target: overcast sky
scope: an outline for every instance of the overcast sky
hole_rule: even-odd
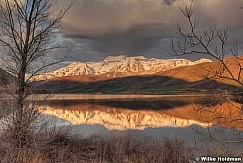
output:
[[[178,21],[183,24],[185,24],[185,19],[182,15],[179,8],[189,4],[191,0],[77,0],[77,2],[66,17],[64,18],[61,26],[62,28],[62,35],[60,39],[65,39],[74,43],[74,47],[71,57],[72,55],[73,60],[84,61],[93,61],[102,60],[110,55],[116,55],[125,54],[129,56],[133,56],[142,55],[146,57],[167,58],[174,58],[167,51],[171,38],[177,36],[175,32],[176,28],[176,22]],[[215,25],[222,27],[228,26],[231,38],[237,38],[240,43],[243,42],[243,0],[216,0],[194,0],[194,7],[196,10],[196,17],[200,18],[200,28],[203,29],[210,26]],[[194,60],[203,56],[199,56],[192,55],[179,58],[188,58]]]

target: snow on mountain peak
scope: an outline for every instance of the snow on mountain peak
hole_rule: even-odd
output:
[[[193,62],[196,64],[198,64],[208,62],[213,62],[209,59],[205,58],[202,58],[196,61]]]
[[[103,61],[110,62],[115,61],[113,62],[118,61],[124,60],[128,57],[126,55],[122,55],[118,56],[109,56]]]
[[[115,78],[119,73],[119,76],[142,75],[149,74],[153,74],[157,72],[164,71],[178,67],[183,66],[188,66],[206,62],[211,62],[211,60],[203,58],[197,61],[192,62],[192,61],[185,59],[167,59],[146,58],[142,56],[130,57],[123,55],[118,56],[108,56],[105,60],[97,62],[85,62],[87,63],[79,62],[74,62],[66,67],[59,69],[55,71],[43,74],[35,77],[35,80],[43,80],[50,79],[56,77],[68,76],[83,75],[98,75],[108,73],[112,73]]]

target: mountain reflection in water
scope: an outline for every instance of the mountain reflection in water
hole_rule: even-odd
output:
[[[168,127],[187,127],[193,125],[198,125],[202,127],[212,126],[213,122],[204,122],[203,120],[210,118],[212,115],[207,113],[203,114],[200,113],[195,110],[195,105],[200,106],[204,103],[209,103],[209,101],[202,100],[196,101],[171,99],[157,100],[152,101],[150,100],[143,100],[84,100],[53,101],[48,104],[44,113],[58,117],[58,118],[66,120],[70,122],[74,125],[83,124],[97,124],[101,125],[105,127],[109,130],[129,130],[133,129],[142,130],[149,127],[153,128]],[[208,107],[213,108],[218,108],[223,109],[223,107],[227,107],[225,103],[219,102]]]

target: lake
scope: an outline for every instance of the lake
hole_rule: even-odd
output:
[[[242,104],[236,99],[227,96],[223,97],[199,95],[176,95],[178,96],[170,95],[77,95],[55,95],[50,97],[46,105],[44,113],[55,117],[58,121],[57,123],[64,125],[71,125],[77,131],[84,135],[97,134],[104,134],[127,133],[143,137],[176,137],[187,141],[194,144],[200,144],[208,141],[208,139],[203,139],[202,133],[196,134],[199,131],[207,134],[208,128],[209,127],[212,133],[218,131],[220,125],[224,127],[227,134],[232,132],[226,127],[242,128],[242,122],[240,126],[237,122],[226,123],[221,119],[216,119],[215,116],[220,117],[226,117],[230,115],[233,118],[239,118],[243,116],[239,109]],[[231,134],[229,137],[235,140],[240,137]],[[242,132],[240,136],[243,138]]]
[[[109,135],[124,133],[131,134],[135,136],[148,138],[171,137],[182,139],[198,147],[214,141],[209,139],[209,132],[222,140],[222,135],[228,135],[224,139],[232,140],[236,141],[243,140],[243,133],[241,129],[243,128],[243,113],[241,100],[228,96],[215,96],[202,94],[192,95],[161,95],[121,94],[122,95],[114,94],[106,95],[100,94],[58,94],[54,95],[49,95],[44,103],[41,101],[39,105],[44,109],[42,118],[51,118],[53,125],[65,126],[70,127],[77,132],[85,136],[96,134]],[[47,96],[45,95],[39,95],[39,100]],[[242,143],[238,143],[239,148],[243,149]],[[3,99],[12,99],[6,96],[1,96]],[[236,132],[230,129],[232,128],[240,132]]]

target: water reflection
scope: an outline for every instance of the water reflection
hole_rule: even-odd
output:
[[[51,101],[46,108],[47,108],[44,113],[58,117],[58,118],[66,120],[70,122],[74,125],[83,124],[97,124],[101,125],[105,127],[109,130],[132,130],[130,129],[143,130],[148,127],[152,128],[169,127],[187,127],[193,125],[198,125],[204,127],[209,126],[213,124],[212,122],[205,122],[201,119],[209,118],[211,115],[207,114],[203,115],[203,116],[195,110],[195,105],[200,106],[204,103],[209,102],[209,99],[205,100],[205,99],[188,100],[182,99],[171,99],[143,100],[138,100],[71,100]],[[224,106],[219,102],[213,105],[215,109],[219,106]]]
[[[166,126],[181,127],[185,127],[189,126],[193,124],[197,124],[201,126],[207,126],[211,124],[198,122],[198,121],[190,119],[184,119],[171,116],[161,113],[154,111],[142,111],[126,110],[117,108],[109,107],[105,109],[107,110],[97,108],[90,110],[84,110],[80,105],[80,110],[64,109],[58,109],[48,108],[44,113],[53,115],[59,118],[64,119],[74,124],[100,124],[104,126],[110,130],[118,130],[139,129],[141,130],[147,127],[162,127]],[[92,108],[93,106],[91,105],[86,108]]]

